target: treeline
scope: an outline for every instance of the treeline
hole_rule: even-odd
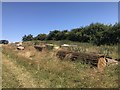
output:
[[[120,23],[116,23],[113,25],[109,24],[111,25],[107,25],[99,23],[91,23],[90,25],[83,27],[73,29],[69,31],[67,30],[58,30],[50,31],[49,34],[38,34],[37,36],[33,37],[33,35],[29,34],[30,35],[25,35],[22,37],[22,41],[26,41],[39,40],[43,41],[48,40],[56,40],[54,41],[63,40],[68,40],[72,41],[85,42],[92,43],[98,45],[105,45],[103,44],[111,45],[118,44],[120,40]]]

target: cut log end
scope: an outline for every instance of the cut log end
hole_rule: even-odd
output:
[[[97,63],[98,70],[99,72],[103,72],[106,66],[106,61],[105,57],[100,57],[98,60],[98,65]]]

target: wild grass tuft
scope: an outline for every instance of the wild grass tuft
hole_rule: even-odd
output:
[[[118,86],[118,75],[119,73],[118,68],[116,65],[112,66],[107,66],[104,72],[102,73],[97,72],[97,69],[95,68],[90,68],[90,66],[86,64],[83,64],[77,61],[78,62],[66,61],[68,60],[63,61],[59,60],[56,56],[54,56],[52,51],[46,52],[42,52],[39,54],[40,56],[36,58],[36,55],[33,60],[30,60],[30,59],[23,56],[21,56],[17,55],[17,51],[16,51],[10,46],[4,46],[3,49],[3,54],[4,54],[9,58],[11,58],[12,62],[16,62],[17,64],[18,65],[27,69],[36,80],[37,81],[39,85],[43,85],[47,88],[117,88]],[[79,43],[75,43],[77,44],[83,49],[85,49],[85,52],[90,52],[95,49],[102,50],[99,52],[104,53],[106,47],[108,49],[112,52],[112,54],[108,54],[115,57],[117,57],[116,53],[114,52],[117,52],[117,47],[115,46],[99,46],[101,47],[94,46],[87,44]],[[14,82],[13,84],[12,82],[13,86],[17,87],[17,84],[16,86]],[[6,79],[8,77],[5,77],[5,81]],[[88,50],[88,51],[86,50],[87,48]],[[5,71],[6,70],[2,71],[5,72]]]

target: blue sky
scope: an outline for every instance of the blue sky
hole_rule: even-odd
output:
[[[86,3],[80,2],[75,2],[77,3],[69,2],[60,2],[62,3],[56,2],[57,3],[53,2],[19,2],[3,2],[2,5],[2,28],[3,38],[1,39],[6,39],[13,42],[14,41],[21,41],[23,35],[24,37],[25,33],[26,35],[31,34],[34,36],[35,36],[41,33],[45,33],[47,34],[50,32],[48,31],[57,30],[69,30],[83,26],[89,25],[90,23],[94,23],[98,22],[106,24],[113,24],[117,22],[118,22],[118,3],[116,2],[93,2],[84,2]]]

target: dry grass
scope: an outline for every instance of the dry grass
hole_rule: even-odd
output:
[[[18,67],[20,66],[15,63],[16,62],[11,62],[11,60],[6,58],[3,54],[3,62],[4,66],[8,69],[8,71],[12,73],[16,78],[18,80],[19,86],[26,88],[26,87],[29,88],[33,88],[37,87],[37,83],[35,79],[34,81],[34,79],[29,72],[26,72],[28,71],[24,68]]]
[[[79,61],[75,62],[67,61],[62,61],[55,57],[54,55],[55,51],[46,51],[40,52],[32,50],[34,53],[35,54],[31,61],[31,59],[27,57],[26,57],[23,55],[18,55],[17,53],[22,51],[16,51],[10,46],[4,46],[3,49],[3,54],[5,55],[13,61],[11,62],[17,62],[15,63],[21,67],[24,67],[36,80],[38,83],[40,88],[40,85],[44,85],[47,88],[84,88],[117,88],[118,86],[118,75],[119,73],[116,65],[111,66],[107,66],[103,72],[104,73],[99,73],[96,68],[90,68],[90,66],[85,64],[81,64]],[[22,52],[30,52],[32,51],[27,48],[30,48],[30,46],[25,49],[27,50]],[[92,50],[89,46],[82,45],[80,46],[84,48],[89,48]],[[97,46],[92,46],[90,45],[92,48]],[[98,51],[100,48],[102,47],[98,47]],[[7,79],[4,79],[4,81],[7,81]],[[15,85],[14,85],[15,87],[17,86]],[[112,50],[115,48],[111,49]],[[10,87],[12,86],[7,86]]]
[[[9,87],[14,88],[20,87],[19,84],[19,82],[16,78],[14,74],[10,72],[6,66],[5,67],[3,63],[2,72],[3,70],[2,75],[2,87],[7,88],[11,88]]]

